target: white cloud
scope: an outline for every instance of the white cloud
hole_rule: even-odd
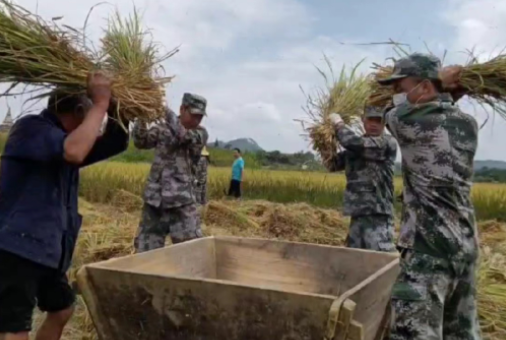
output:
[[[452,49],[456,51],[463,51],[475,48],[475,52],[482,58],[487,58],[502,51],[506,46],[506,40],[504,34],[506,30],[506,1],[500,0],[448,0],[447,9],[442,17],[455,29],[456,35],[453,41]]]
[[[341,45],[332,34],[328,36],[314,27],[317,22],[312,9],[299,0],[254,0],[237,2],[226,0],[135,0],[128,2],[113,0],[111,5],[98,6],[91,14],[86,33],[96,42],[102,33],[107,17],[117,6],[123,15],[130,13],[134,3],[143,15],[143,22],[151,29],[154,39],[168,51],[181,44],[181,51],[163,64],[168,75],[176,75],[173,83],[167,86],[167,101],[176,110],[184,92],[194,92],[205,96],[209,103],[209,115],[205,123],[210,132],[211,140],[218,138],[224,140],[240,137],[252,137],[264,148],[270,150],[276,149],[292,152],[307,148],[307,143],[301,136],[301,126],[294,119],[306,118],[302,108],[305,99],[300,87],[307,91],[324,84],[314,65],[324,66],[323,52],[329,57],[338,72],[343,64],[351,66],[364,58],[368,58],[360,69],[365,72],[372,61],[383,61],[392,52],[390,47]],[[506,0],[447,0],[447,9],[443,15],[443,22],[454,28],[453,41],[442,41],[437,37],[425,37],[433,39],[438,51],[445,47],[452,51],[449,62],[463,62],[464,54],[456,53],[475,46],[484,57],[506,46],[506,38],[502,35],[506,30]],[[62,0],[39,0],[38,13],[45,18],[64,15],[63,23],[81,28],[89,9],[98,1],[84,0],[73,3],[71,8]],[[506,136],[500,132],[506,125],[501,119],[496,118],[494,124],[488,124],[481,133],[478,158],[505,158],[500,149],[506,142]],[[481,108],[462,103],[465,110],[476,115],[479,120],[485,117]],[[31,10],[37,9],[36,0],[18,0],[17,3]],[[21,98],[10,98],[9,103],[15,114],[20,111]],[[4,115],[5,99],[0,99],[0,117]],[[355,42],[354,37],[343,35],[338,39]]]
[[[450,47],[452,51],[462,52],[474,48],[474,52],[481,61],[488,60],[491,56],[495,56],[506,48],[506,20],[506,1],[502,0],[448,0],[447,11],[442,15],[445,20],[455,31],[455,39]],[[506,160],[504,153],[504,146],[506,142],[506,136],[503,132],[506,128],[506,121],[490,109],[486,109],[474,103],[464,101],[460,104],[464,111],[474,115],[481,125],[488,117],[488,122],[480,132],[477,159],[499,159]],[[453,62],[464,62],[467,57],[465,53],[453,53]]]

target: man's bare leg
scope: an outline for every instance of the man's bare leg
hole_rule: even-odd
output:
[[[40,327],[37,333],[35,340],[59,340],[61,337],[64,328],[70,319],[73,313],[73,307],[64,310],[59,312],[51,313],[47,313],[44,321]],[[19,338],[19,340],[26,340],[23,338]],[[14,338],[13,340],[18,340],[18,338]],[[5,339],[10,340],[12,339]],[[28,338],[25,339],[28,340]]]
[[[27,332],[21,332],[19,333],[12,333],[0,334],[0,340],[29,340],[29,333]]]

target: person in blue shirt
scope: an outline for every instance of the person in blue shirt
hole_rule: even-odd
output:
[[[232,177],[228,193],[228,196],[232,196],[236,198],[241,198],[241,185],[243,178],[243,174],[245,163],[243,159],[241,154],[241,150],[235,147],[234,152],[234,156],[235,160],[232,166]]]
[[[48,315],[38,330],[36,339],[60,339],[64,327],[72,315],[75,296],[66,275],[70,265],[82,219],[78,212],[78,195],[79,169],[120,153],[128,147],[129,135],[112,116],[114,107],[111,103],[111,81],[106,74],[98,71],[90,74],[88,80],[88,95],[65,95],[57,89],[49,98],[47,108],[37,115],[26,115],[16,121],[9,134],[1,160],[0,193],[0,340],[28,340],[31,327],[33,309],[37,306]],[[101,137],[100,131],[108,112],[110,117]]]

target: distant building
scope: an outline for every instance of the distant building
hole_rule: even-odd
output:
[[[2,124],[0,124],[0,133],[8,133],[13,124],[13,121],[10,108],[9,108],[6,115],[4,120]]]

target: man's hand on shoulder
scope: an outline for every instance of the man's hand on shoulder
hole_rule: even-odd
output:
[[[93,105],[86,115],[83,122],[73,131],[66,137],[64,145],[64,159],[70,163],[78,165],[83,163],[90,152],[98,136],[105,116],[108,110],[111,98],[111,80],[107,73],[100,71],[95,71],[88,74],[87,85],[87,89],[88,95],[91,100]]]
[[[467,94],[467,90],[460,84],[460,80],[464,67],[459,65],[450,65],[441,69],[440,74],[440,78],[442,82],[443,88],[451,94],[453,99],[455,102],[462,98],[463,96]]]

